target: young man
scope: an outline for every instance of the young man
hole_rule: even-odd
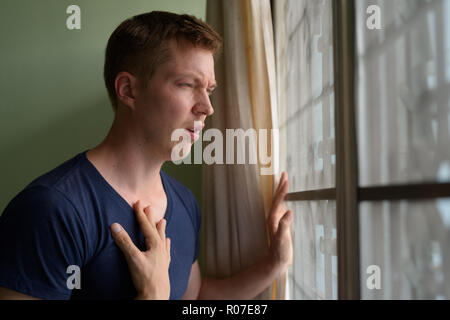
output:
[[[285,173],[277,190],[269,219],[271,247],[266,257],[260,262],[229,279],[202,279],[197,261],[200,218],[199,207],[190,191],[161,170],[163,163],[171,159],[171,150],[177,142],[170,141],[174,129],[186,129],[188,134],[195,139],[199,132],[193,132],[195,121],[203,122],[214,112],[208,97],[216,85],[214,74],[214,55],[221,46],[220,37],[206,24],[191,16],[160,12],[153,12],[136,16],[123,22],[110,37],[106,52],[104,74],[106,86],[115,112],[115,119],[108,135],[100,145],[71,159],[31,183],[9,203],[0,219],[0,298],[81,299],[198,299],[241,299],[252,298],[270,285],[292,262],[292,245],[290,231],[293,213],[284,211],[283,200],[289,186]]]

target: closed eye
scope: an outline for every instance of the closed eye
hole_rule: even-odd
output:
[[[213,87],[208,88],[207,92],[209,93],[207,94],[211,96],[213,93],[216,87],[215,86]]]

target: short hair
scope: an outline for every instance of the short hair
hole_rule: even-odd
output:
[[[117,98],[115,90],[115,78],[119,72],[127,71],[136,76],[147,85],[156,70],[157,66],[169,60],[169,43],[171,39],[179,40],[183,39],[198,47],[209,50],[216,56],[220,52],[222,45],[222,38],[206,23],[193,16],[185,14],[181,15],[173,13],[160,11],[153,11],[132,17],[122,22],[115,30],[109,38],[105,54],[104,79],[110,100],[114,111],[117,109]]]

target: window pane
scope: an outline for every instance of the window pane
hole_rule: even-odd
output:
[[[293,229],[294,257],[293,264],[288,273],[288,298],[293,299],[337,299],[337,266],[336,243],[336,208],[335,201],[314,201],[310,202],[289,202],[289,208],[293,210],[294,216]]]
[[[290,175],[291,192],[328,188],[335,187],[335,155],[334,102],[333,63],[333,42],[331,24],[332,19],[331,0],[318,1],[302,0],[287,0],[285,1],[275,1],[276,10],[281,13],[277,14],[278,19],[276,24],[277,44],[277,60],[280,79],[279,78],[280,112],[280,124],[281,150],[281,165]]]
[[[361,245],[360,249],[361,259],[361,299],[450,299],[450,199],[438,199],[433,201],[413,202],[404,201],[394,202],[379,202],[371,203],[365,202],[360,205],[360,237]],[[375,271],[371,270],[367,274],[367,268],[374,265],[380,267],[380,289],[375,288]]]
[[[450,0],[398,0],[378,1],[356,0],[358,70],[357,75],[358,97],[357,95],[359,166],[360,186],[412,183],[434,181],[450,181],[450,24]],[[368,5],[377,4],[381,10],[382,30],[369,30],[366,23],[369,16],[366,12]]]

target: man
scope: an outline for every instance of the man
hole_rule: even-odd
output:
[[[289,187],[285,173],[277,189],[269,220],[271,247],[266,257],[255,265],[228,279],[202,278],[197,260],[200,213],[197,203],[189,190],[161,170],[163,163],[171,159],[171,150],[177,142],[170,141],[173,130],[183,128],[194,139],[199,132],[194,132],[194,121],[203,121],[214,112],[208,97],[216,85],[214,74],[214,55],[220,47],[220,37],[208,25],[193,17],[163,12],[152,12],[136,16],[123,22],[110,37],[106,52],[104,74],[106,86],[115,112],[115,119],[108,135],[100,145],[71,159],[31,183],[9,203],[0,219],[0,297],[8,299],[34,298],[47,299],[241,299],[252,298],[266,288],[292,263],[292,250],[290,228],[292,213],[283,210],[283,199]]]

